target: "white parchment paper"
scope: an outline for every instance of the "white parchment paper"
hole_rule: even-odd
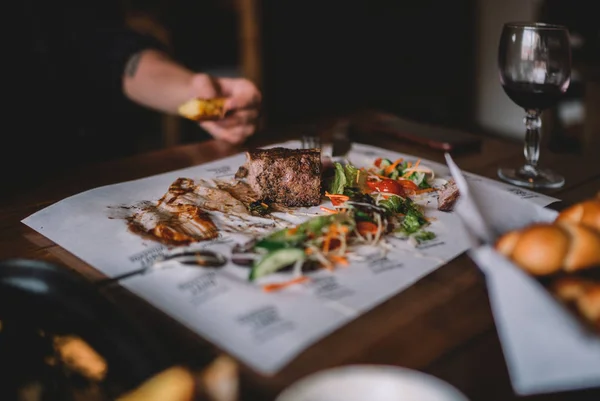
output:
[[[333,271],[320,271],[313,274],[309,282],[274,293],[265,293],[255,284],[247,281],[248,269],[231,263],[220,269],[197,268],[181,265],[122,280],[121,284],[197,333],[263,374],[275,373],[304,349],[341,326],[406,288],[468,249],[471,244],[457,215],[438,211],[436,198],[429,193],[418,201],[424,205],[426,215],[433,218],[430,230],[436,234],[436,238],[417,247],[404,240],[390,239],[388,243],[389,251],[383,255],[378,252],[366,253],[364,260]],[[114,218],[115,211],[142,200],[157,201],[165,192],[177,177],[231,179],[246,157],[243,153],[218,161],[133,181],[98,188],[64,199],[24,219],[24,223],[108,276],[113,277],[148,265],[168,251],[168,247],[130,232],[124,219]],[[473,175],[468,178],[476,188],[491,194],[513,193],[522,202],[545,206],[556,199]],[[417,157],[356,143],[347,156],[348,161],[358,166],[370,166],[376,157],[399,158],[416,161]],[[220,239],[196,245],[230,256],[232,247],[242,236],[225,234]],[[431,167],[438,177],[449,177],[446,165],[422,160],[421,164]],[[320,211],[318,207],[305,210],[296,218],[300,221]],[[293,141],[278,145],[288,147],[299,147],[300,143]],[[493,204],[500,209],[502,204]]]

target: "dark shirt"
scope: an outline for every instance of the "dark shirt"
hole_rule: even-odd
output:
[[[98,1],[64,0],[60,1],[24,0],[16,3],[23,13],[16,15],[18,29],[14,34],[20,46],[11,62],[16,89],[9,120],[15,120],[10,132],[5,132],[2,153],[3,175],[15,181],[16,171],[6,172],[6,155],[18,158],[17,169],[27,176],[78,165],[83,162],[106,159],[129,152],[132,144],[131,122],[130,113],[136,106],[126,99],[122,91],[122,76],[129,57],[142,50],[153,48],[165,50],[160,42],[151,37],[142,35],[126,27],[120,1]]]

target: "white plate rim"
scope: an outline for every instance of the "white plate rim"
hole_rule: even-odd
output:
[[[375,376],[381,374],[388,376],[392,375],[404,379],[408,379],[416,381],[448,397],[448,401],[469,401],[467,397],[455,387],[449,383],[433,375],[417,370],[394,365],[376,364],[350,364],[326,369],[315,372],[301,378],[287,387],[277,395],[275,401],[294,401],[309,400],[303,396],[314,386],[325,381],[335,380],[342,375],[362,375],[366,374]]]

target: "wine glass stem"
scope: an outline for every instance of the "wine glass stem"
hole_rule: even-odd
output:
[[[524,152],[524,155],[526,159],[526,164],[525,168],[530,171],[536,171],[539,158],[541,135],[541,125],[540,112],[535,110],[528,110],[524,121],[526,129]]]

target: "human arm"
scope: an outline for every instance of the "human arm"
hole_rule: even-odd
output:
[[[175,60],[169,53],[168,49],[154,38],[140,34],[126,27],[124,17],[114,1],[97,2],[92,6],[72,1],[67,20],[74,24],[73,44],[79,59],[80,67],[86,77],[86,91],[99,94],[99,98],[108,99],[112,103],[118,103],[127,99],[145,107],[166,113],[175,114],[179,105],[194,97],[205,97],[224,96],[228,98],[225,105],[226,117],[219,122],[205,122],[200,125],[213,136],[234,143],[240,143],[248,136],[255,132],[260,103],[260,93],[254,84],[244,79],[220,78],[212,78],[205,74],[196,73]]]
[[[131,56],[124,69],[123,78],[123,91],[128,98],[140,105],[167,113],[176,114],[179,106],[186,101],[192,98],[210,98],[218,96],[223,96],[227,98],[225,105],[226,115],[223,120],[216,122],[204,122],[199,124],[216,138],[237,144],[255,132],[261,99],[261,94],[254,84],[243,78],[215,78],[203,73],[195,73],[171,58],[163,52],[153,49],[148,49],[137,53]]]

